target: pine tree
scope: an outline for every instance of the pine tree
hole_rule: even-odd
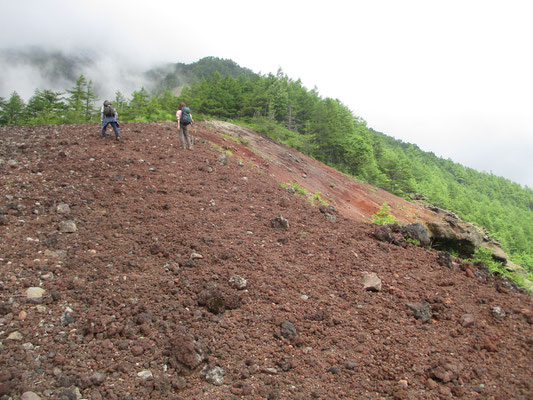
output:
[[[76,80],[74,87],[66,92],[70,95],[67,99],[68,109],[69,111],[68,116],[71,123],[83,122],[85,112],[85,99],[86,95],[87,81],[83,74]]]
[[[2,97],[0,97],[0,126],[6,125],[7,124],[7,120],[5,119],[4,110],[6,106],[6,100]]]
[[[141,89],[132,93],[132,98],[129,103],[125,111],[125,118],[128,120],[143,121],[147,121],[149,116],[148,109],[148,105],[150,101],[150,97],[148,93],[143,86]]]
[[[84,111],[85,121],[89,122],[93,119],[96,114],[95,101],[96,103],[97,97],[92,86],[94,86],[91,79],[87,84],[85,89],[84,98],[83,96],[84,104]]]
[[[2,107],[0,114],[0,120],[2,125],[22,125],[25,121],[25,110],[26,106],[24,101],[16,91],[14,91],[7,102],[5,101],[3,102]]]
[[[42,90],[36,89],[33,96],[29,100],[26,109],[28,118],[27,123],[32,124],[51,124],[64,122],[64,115],[66,106],[62,98],[63,92],[55,92],[51,90]]]

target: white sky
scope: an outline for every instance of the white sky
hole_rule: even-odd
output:
[[[98,48],[120,63],[148,65],[156,61],[191,63],[207,55],[233,60],[241,66],[263,73],[274,72],[280,67],[292,79],[300,79],[309,90],[316,86],[321,96],[338,98],[374,129],[475,169],[494,173],[533,188],[533,2],[528,0],[406,0],[286,1],[205,0],[183,1],[20,0],[0,2],[0,48],[29,45],[55,46],[65,50],[87,47]]]

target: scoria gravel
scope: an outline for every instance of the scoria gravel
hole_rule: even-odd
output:
[[[259,136],[270,144],[258,155],[215,122],[194,124],[196,146],[193,151],[179,149],[175,124],[122,123],[122,142],[99,138],[98,124],[0,128],[0,266],[0,399],[174,399],[533,399],[532,299],[505,280],[489,275],[484,266],[461,262],[441,263],[438,253],[398,239],[392,243],[376,239],[377,226],[362,222],[379,208],[361,189],[351,202],[371,205],[356,213],[337,206],[334,190],[342,177],[316,165],[298,153]],[[332,207],[321,207],[305,196],[284,188],[290,173],[303,174],[308,180],[332,189],[327,200]],[[272,161],[288,153],[298,169],[280,166]]]

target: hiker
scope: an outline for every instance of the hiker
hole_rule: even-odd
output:
[[[178,124],[179,136],[180,148],[192,150],[193,148],[193,144],[192,137],[189,135],[188,126],[194,122],[191,114],[189,109],[184,102],[180,102],[179,107],[176,113],[176,116]]]
[[[102,138],[106,138],[106,129],[108,124],[111,124],[117,140],[118,142],[120,139],[119,131],[118,114],[110,101],[105,100],[101,109],[102,133]]]

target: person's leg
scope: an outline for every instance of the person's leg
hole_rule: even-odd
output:
[[[178,136],[179,140],[180,148],[185,148],[184,130],[184,126],[182,125],[180,125],[179,133]]]
[[[187,148],[192,150],[192,144],[189,136],[188,129],[188,125],[184,125],[183,128],[183,133],[185,141],[186,147]]]
[[[111,125],[113,129],[117,140],[118,140],[120,136],[119,133],[119,128],[117,122],[111,122]]]
[[[105,139],[106,135],[106,130],[107,124],[102,124],[102,137],[104,137]]]

